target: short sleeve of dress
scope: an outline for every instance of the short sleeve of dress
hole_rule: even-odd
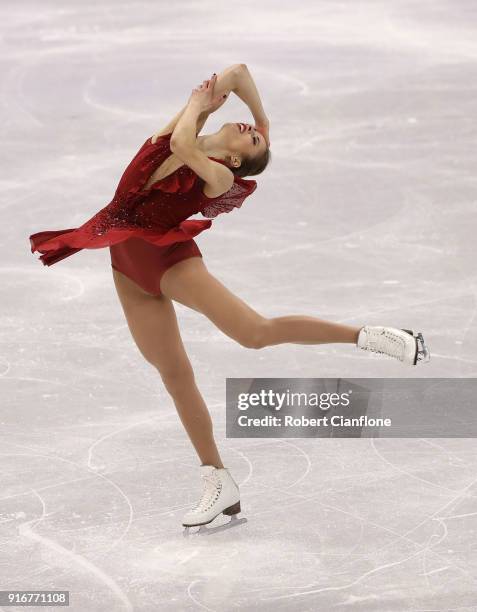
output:
[[[257,181],[235,176],[233,185],[227,192],[215,198],[208,198],[204,193],[202,199],[200,213],[207,218],[213,218],[222,213],[228,213],[236,208],[240,208],[246,198],[254,192],[257,187]]]

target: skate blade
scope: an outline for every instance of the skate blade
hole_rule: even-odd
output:
[[[413,366],[423,363],[430,362],[430,352],[424,340],[423,336],[421,332],[415,333],[411,330],[402,328],[402,330],[408,333],[415,338],[416,344],[416,354]]]
[[[417,350],[415,365],[422,363],[430,362],[430,352],[424,340],[422,333],[419,332],[416,336]]]
[[[185,526],[183,534],[184,537],[196,536],[201,535],[212,535],[212,534],[227,530],[231,528],[239,525],[248,522],[246,518],[241,518],[239,519],[233,514],[231,520],[223,525],[215,527],[208,527],[207,524],[198,526]],[[195,528],[198,527],[198,530],[191,532],[190,530]]]

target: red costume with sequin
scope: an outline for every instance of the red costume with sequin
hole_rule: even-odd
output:
[[[31,252],[38,251],[44,254],[38,259],[49,266],[81,250],[109,247],[112,267],[123,273],[149,293],[156,295],[161,295],[159,283],[163,273],[174,264],[189,257],[202,255],[193,237],[211,227],[213,217],[240,207],[247,196],[257,188],[256,181],[235,176],[231,190],[215,198],[209,198],[202,192],[204,181],[185,164],[166,177],[153,183],[148,189],[143,188],[154,171],[171,155],[170,144],[171,133],[159,137],[154,144],[149,137],[136,154],[122,175],[112,201],[79,228],[40,232],[30,235]],[[187,218],[199,212],[209,220],[196,220]],[[209,157],[209,159],[225,164],[223,160]]]

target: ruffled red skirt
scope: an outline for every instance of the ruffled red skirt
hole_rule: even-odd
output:
[[[145,228],[113,228],[107,229],[102,233],[98,233],[97,226],[93,227],[92,220],[80,228],[38,232],[30,236],[31,252],[37,251],[44,254],[39,257],[43,264],[49,266],[83,249],[92,249],[110,247],[133,237],[141,239],[153,245],[161,247],[180,242],[188,241],[206,229],[210,228],[212,220],[184,220],[177,226],[167,230],[149,230]]]

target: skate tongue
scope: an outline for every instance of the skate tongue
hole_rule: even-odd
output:
[[[216,469],[215,466],[211,465],[201,465],[200,467],[200,471],[202,475],[210,475],[214,473]]]

